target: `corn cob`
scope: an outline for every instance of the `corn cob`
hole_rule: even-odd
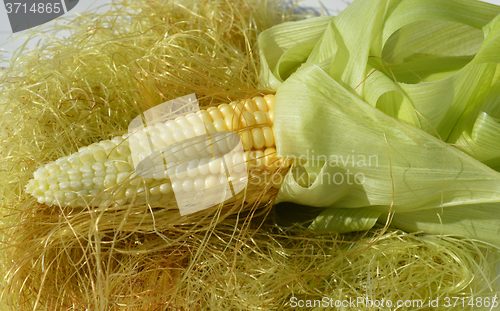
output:
[[[183,179],[183,182],[173,182],[165,176],[155,176],[144,178],[136,174],[129,144],[130,135],[126,134],[81,148],[77,152],[40,167],[26,186],[26,191],[38,199],[39,203],[74,206],[100,206],[112,203],[124,204],[139,200],[151,202],[172,198],[174,191],[191,191],[214,186],[216,182],[208,173],[221,170],[221,160],[208,162],[203,160],[181,161],[179,165],[168,173]],[[141,144],[149,141],[157,148],[162,148],[211,131],[232,131],[239,134],[244,151],[244,159],[248,171],[252,172],[250,178],[261,173],[269,175],[279,167],[290,166],[288,162],[277,159],[273,130],[273,117],[274,95],[267,95],[228,104],[224,104],[194,113],[144,129],[135,136]],[[186,158],[202,150],[195,145],[183,149]],[[272,186],[279,189],[279,181]],[[247,196],[247,201],[256,200]]]

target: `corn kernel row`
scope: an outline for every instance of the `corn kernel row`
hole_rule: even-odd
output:
[[[212,132],[232,131],[239,134],[244,151],[243,160],[240,155],[235,155],[230,161],[235,172],[243,172],[246,163],[247,170],[272,170],[285,163],[277,158],[272,124],[273,120],[274,95],[267,95],[228,104],[224,104],[151,126],[132,134],[128,134],[99,142],[80,149],[74,154],[61,158],[38,169],[26,187],[27,192],[35,196],[40,203],[79,206],[109,204],[113,202],[126,203],[137,197],[152,201],[170,198],[174,192],[198,190],[218,186],[218,179],[224,171],[221,158],[214,160],[210,158],[215,144],[221,155],[225,154],[234,147],[234,136],[215,136],[212,143],[206,139],[194,139]],[[143,160],[151,154],[152,150],[159,150],[172,146],[171,155],[165,159],[170,165],[167,171],[169,180],[162,169],[152,178],[144,178],[136,175],[134,164]]]

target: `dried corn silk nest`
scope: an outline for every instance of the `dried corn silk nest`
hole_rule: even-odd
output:
[[[1,310],[280,310],[302,306],[317,311],[352,299],[359,303],[344,310],[373,310],[380,301],[391,302],[390,310],[445,310],[446,297],[459,297],[465,301],[479,297],[492,303],[498,288],[495,278],[495,263],[499,260],[496,249],[469,239],[408,233],[385,226],[385,219],[369,230],[345,234],[315,232],[302,225],[312,222],[308,208],[300,220],[285,217],[304,207],[285,203],[273,206],[284,178],[296,160],[278,157],[274,124],[275,91],[263,87],[259,77],[258,34],[274,25],[304,18],[282,7],[278,1],[122,1],[103,14],[85,14],[59,27],[72,33],[64,40],[40,30],[46,37],[43,47],[34,51],[20,51],[1,79],[0,160],[1,235]],[[429,301],[440,299],[440,308],[432,308]],[[399,300],[413,305],[395,306]],[[182,110],[172,109],[180,101]]]

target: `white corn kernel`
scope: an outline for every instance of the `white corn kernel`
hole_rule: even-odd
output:
[[[105,186],[103,185],[104,183],[104,177],[95,177],[91,180],[93,180],[94,186],[100,189],[101,189]]]
[[[186,128],[191,127],[191,125],[185,117],[181,116],[179,117],[177,117],[174,121],[182,128]]]
[[[36,172],[35,170],[34,177],[36,179],[44,179],[48,177],[49,176],[49,172],[43,167],[40,167]]]
[[[183,127],[183,132],[186,140],[189,139],[190,139],[196,136],[193,128],[191,127],[185,127],[184,129]]]
[[[199,160],[198,167],[198,173],[201,175],[206,175],[208,174],[210,170],[209,163],[209,158],[205,157]]]
[[[209,133],[211,132],[215,132],[216,130],[216,129],[213,123],[208,123],[206,124],[205,125],[206,129]]]
[[[175,177],[179,179],[186,177],[187,173],[187,171],[186,173],[188,163],[186,162],[182,162],[175,166]]]
[[[172,130],[168,128],[165,125],[165,128],[161,130],[161,134],[160,135],[162,139],[166,146],[168,146],[173,144],[176,142],[174,138]]]
[[[187,179],[182,182],[182,189],[184,192],[188,192],[192,190],[193,188],[193,182],[191,180]]]
[[[176,142],[181,142],[185,140],[186,139],[184,133],[181,129],[180,129],[173,131],[173,137]]]
[[[82,181],[83,189],[86,190],[92,190],[94,186],[93,180],[91,179],[83,179]]]
[[[160,192],[163,194],[168,194],[172,192],[172,188],[170,183],[167,182],[160,185]]]
[[[211,174],[216,174],[220,172],[221,172],[221,164],[222,166],[221,158],[218,158],[209,162],[209,170]]]
[[[218,185],[219,183],[216,177],[212,175],[209,175],[205,180],[205,188],[212,188]]]
[[[113,186],[116,185],[117,175],[113,174],[108,174],[105,178],[103,184],[105,188],[108,188]]]
[[[187,176],[191,177],[195,177],[199,172],[198,173],[199,160],[195,159],[190,161],[189,162],[187,166]]]
[[[237,173],[243,172],[245,168],[245,164],[243,155],[240,153],[235,153],[233,156],[232,160],[233,162],[233,167],[232,165],[233,170]]]
[[[172,182],[171,187],[172,185],[172,191],[175,193],[180,193],[178,192],[182,191],[182,182],[180,181],[174,181],[176,182]]]
[[[46,168],[50,175],[57,175],[60,171],[60,169],[58,165],[54,163],[49,163],[51,164],[48,164]]]
[[[68,157],[68,161],[71,165],[73,168],[78,167],[80,167],[82,164],[81,160],[80,162],[80,158],[78,154],[79,153],[76,153],[69,156]]]
[[[186,117],[187,121],[192,125],[190,126],[195,126],[197,124],[202,124],[202,120],[201,119],[197,114],[193,113],[189,113]]]
[[[64,191],[69,190],[71,186],[70,182],[68,181],[63,181],[65,182],[60,182],[59,184],[59,188]]]
[[[65,203],[75,199],[77,198],[77,194],[74,192],[66,192],[65,195],[68,200],[69,201],[65,201]]]
[[[208,134],[207,133],[205,127],[205,125],[201,123],[198,123],[193,125],[193,128],[196,136],[200,136]]]
[[[161,194],[160,187],[160,185],[159,185],[152,187],[150,190],[150,194],[154,196],[159,195]]]
[[[206,110],[202,110],[198,112],[197,113],[197,114],[202,120],[204,124],[212,123],[213,121],[209,114]]]
[[[69,181],[69,176],[67,174],[61,173],[57,175],[57,180],[59,183],[67,181]]]
[[[196,191],[200,191],[204,189],[205,183],[204,179],[200,178],[196,178],[193,184],[193,189]]]
[[[71,189],[75,191],[78,191],[83,190],[83,185],[81,181],[71,181],[70,184]]]
[[[180,130],[181,130],[181,128],[175,121],[171,120],[170,120],[165,123],[165,124],[171,131]]]
[[[128,197],[132,197],[136,195],[137,195],[137,189],[135,188],[127,188],[125,192],[125,196]]]

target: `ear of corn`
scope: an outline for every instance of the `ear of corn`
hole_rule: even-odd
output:
[[[218,186],[218,180],[215,174],[224,170],[221,158],[209,159],[215,143],[222,154],[231,148],[230,136],[219,135],[211,142],[202,138],[193,144],[191,138],[202,137],[207,133],[232,131],[238,133],[244,150],[243,158],[235,156],[232,160],[236,171],[240,172],[247,168],[253,175],[272,171],[284,163],[277,160],[273,130],[274,95],[267,95],[214,107],[145,128],[135,133],[116,137],[80,149],[75,153],[42,166],[34,173],[34,177],[26,186],[26,191],[36,197],[40,203],[76,206],[91,206],[108,205],[113,203],[124,204],[134,201],[144,201],[153,202],[164,199],[172,199],[174,192],[200,190]],[[145,178],[137,175],[134,164],[146,158],[150,149],[152,143],[155,150],[175,145],[180,150],[175,150],[167,160],[173,163],[167,171],[161,170]],[[205,157],[193,157],[202,153]],[[138,159],[134,159],[134,154],[138,154]],[[190,141],[184,145],[179,143]]]

